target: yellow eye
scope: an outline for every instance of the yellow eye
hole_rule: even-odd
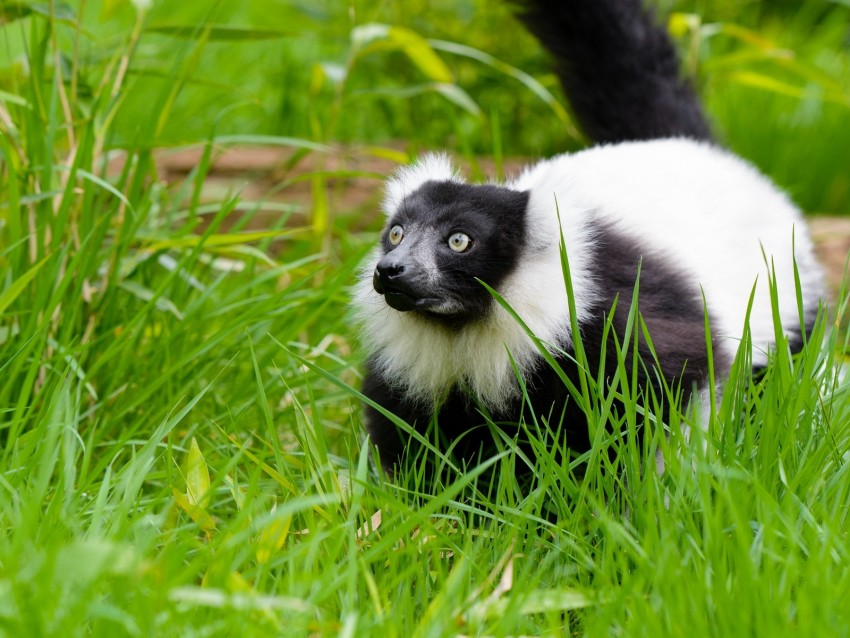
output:
[[[391,245],[396,246],[400,243],[403,237],[403,229],[400,225],[396,225],[391,228],[388,238]]]
[[[471,239],[466,234],[458,232],[450,236],[448,240],[448,246],[454,251],[460,253],[465,252],[471,244]]]

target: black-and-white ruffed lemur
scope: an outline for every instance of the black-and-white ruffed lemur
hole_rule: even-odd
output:
[[[378,245],[368,258],[355,290],[354,306],[368,354],[363,394],[423,432],[435,417],[442,445],[467,458],[495,449],[484,413],[495,423],[518,423],[529,410],[557,421],[570,449],[583,453],[589,446],[587,417],[527,333],[480,282],[497,291],[575,382],[574,337],[559,247],[563,236],[570,268],[575,317],[591,372],[614,365],[613,345],[602,362],[604,325],[617,297],[612,323],[621,340],[639,271],[638,307],[650,335],[656,357],[651,356],[643,339],[638,346],[645,366],[640,379],[644,391],[664,397],[658,376],[696,400],[709,389],[709,362],[705,325],[707,311],[716,379],[727,372],[742,336],[750,295],[756,287],[749,320],[753,366],[763,366],[776,338],[768,282],[775,275],[780,320],[793,347],[812,326],[823,292],[823,280],[800,212],[784,193],[751,165],[717,145],[691,84],[680,75],[676,52],[667,32],[638,0],[520,0],[517,15],[549,52],[575,116],[595,147],[537,162],[506,183],[467,184],[444,154],[427,154],[388,179],[383,207],[387,222]],[[377,410],[366,407],[366,428],[384,469],[391,473],[412,445],[410,437]],[[804,322],[801,326],[794,277],[795,261],[800,276]],[[524,400],[518,375],[526,389],[530,405]]]

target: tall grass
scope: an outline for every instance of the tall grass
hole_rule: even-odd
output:
[[[214,16],[180,39],[165,67],[150,67],[151,38],[171,38],[147,16],[127,14],[128,28],[95,53],[87,23],[64,4],[3,7],[5,50],[12,53],[0,94],[0,630],[5,635],[583,635],[840,634],[847,626],[850,399],[841,359],[849,343],[824,319],[797,358],[778,348],[763,378],[753,379],[742,354],[708,430],[683,437],[679,414],[639,445],[634,437],[610,436],[599,426],[588,471],[581,479],[544,428],[524,427],[535,453],[532,485],[517,483],[513,464],[526,462],[510,436],[503,436],[503,453],[477,469],[445,469],[440,486],[425,486],[415,464],[390,484],[375,473],[360,434],[359,355],[346,315],[347,287],[374,234],[349,231],[345,217],[328,208],[324,224],[313,211],[230,194],[217,203],[205,202],[202,185],[223,142],[202,130],[198,163],[186,180],[166,185],[156,170],[156,148],[186,116],[184,98],[198,88],[198,69],[210,43],[225,37]],[[625,371],[615,386],[582,389],[598,420],[630,432],[651,418],[628,401],[625,415],[610,411],[611,398],[631,391]],[[266,136],[262,141],[293,149],[293,158],[333,152],[347,125],[322,113],[315,135]],[[462,94],[455,92],[448,121],[461,136],[468,124]],[[542,92],[527,98],[556,120],[561,117]],[[320,199],[332,171],[318,164],[314,191]],[[499,64],[488,67],[521,87],[526,78]],[[341,111],[349,99],[343,91],[325,104]],[[653,470],[659,448],[668,462],[663,476]],[[418,63],[437,74],[440,66],[427,56]],[[279,215],[266,227],[257,220],[268,210]],[[847,309],[839,304],[832,315],[839,324]],[[226,37],[260,37],[236,30]]]

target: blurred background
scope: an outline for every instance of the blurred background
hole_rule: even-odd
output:
[[[79,76],[72,96],[82,113],[97,92],[103,69],[131,39],[135,50],[107,146],[181,146],[219,136],[283,136],[350,147],[350,153],[400,160],[399,155],[363,146],[382,146],[411,153],[423,148],[449,148],[462,155],[533,158],[578,148],[584,143],[570,122],[567,107],[539,46],[512,20],[509,3],[492,0],[330,1],[265,0],[171,3],[142,0],[92,0],[52,6],[65,27],[59,29],[62,63]],[[684,67],[696,80],[720,139],[773,177],[810,213],[850,214],[850,4],[845,0],[688,0],[664,1],[658,7],[681,46]],[[27,72],[23,52],[28,12],[46,11],[46,5],[7,3],[3,20],[24,19],[18,28],[4,28],[0,64],[0,89],[10,92]]]

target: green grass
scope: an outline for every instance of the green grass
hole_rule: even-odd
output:
[[[633,401],[627,366],[611,388],[600,389],[591,378],[580,391],[597,420],[589,472],[579,481],[544,429],[526,428],[538,452],[532,485],[518,485],[512,467],[524,461],[506,435],[503,455],[467,472],[444,466],[439,485],[424,486],[415,463],[393,484],[376,475],[362,441],[359,371],[362,356],[345,310],[358,262],[375,239],[376,219],[366,232],[351,210],[330,210],[323,198],[333,171],[315,173],[312,209],[231,195],[216,203],[202,201],[202,187],[218,144],[207,143],[212,133],[265,134],[264,142],[291,148],[294,157],[344,155],[340,141],[387,144],[387,137],[407,139],[412,150],[443,137],[469,159],[484,146],[498,153],[534,152],[538,140],[520,148],[514,124],[536,118],[563,128],[556,106],[535,94],[508,69],[471,61],[451,70],[482,112],[475,116],[461,94],[375,97],[361,113],[343,114],[352,97],[322,84],[312,125],[293,95],[276,128],[230,117],[243,97],[210,106],[209,96],[223,94],[209,61],[274,50],[275,38],[254,42],[264,15],[269,30],[323,23],[316,49],[287,46],[284,56],[321,56],[335,46],[337,60],[351,59],[349,27],[331,3],[313,15],[261,11],[229,50],[220,31],[200,29],[180,38],[151,30],[166,9],[157,5],[143,25],[127,4],[83,4],[81,28],[60,4],[22,18],[4,7],[0,102],[0,634],[11,636],[426,635],[832,635],[846,633],[850,587],[850,386],[845,375],[848,342],[833,326],[846,322],[846,307],[837,302],[798,358],[778,349],[763,379],[752,380],[745,356],[737,363],[708,431],[682,436],[682,421],[674,413],[667,437]],[[352,83],[396,90],[441,70],[424,48],[413,54],[378,52],[354,60]],[[207,151],[187,179],[166,185],[156,172],[154,148],[179,141],[199,143]],[[380,21],[446,40],[465,42],[459,22],[429,30],[429,14],[412,16],[389,3],[356,22]],[[221,24],[245,15],[226,3],[195,17],[186,4],[186,24]],[[766,127],[754,113],[735,115],[753,87],[740,87],[712,110]],[[788,154],[763,151],[779,173],[796,176],[804,192],[808,169]],[[469,42],[522,69],[543,70],[542,57],[526,67],[506,43]],[[845,165],[820,153],[818,190],[847,174]],[[762,152],[760,133],[729,125],[730,143]],[[832,137],[816,145],[803,127],[790,145],[828,146],[846,132],[846,118]],[[604,433],[604,421],[625,433],[647,425],[646,443]],[[767,92],[765,111],[802,108],[800,100],[777,104]],[[376,107],[387,115],[376,131],[364,123]],[[289,63],[283,92],[304,80]],[[825,107],[814,128],[843,119]],[[614,395],[627,397],[624,415],[609,409]],[[658,448],[668,461],[663,476],[653,471]],[[247,100],[262,113],[264,88]],[[451,11],[478,11],[474,2]]]

